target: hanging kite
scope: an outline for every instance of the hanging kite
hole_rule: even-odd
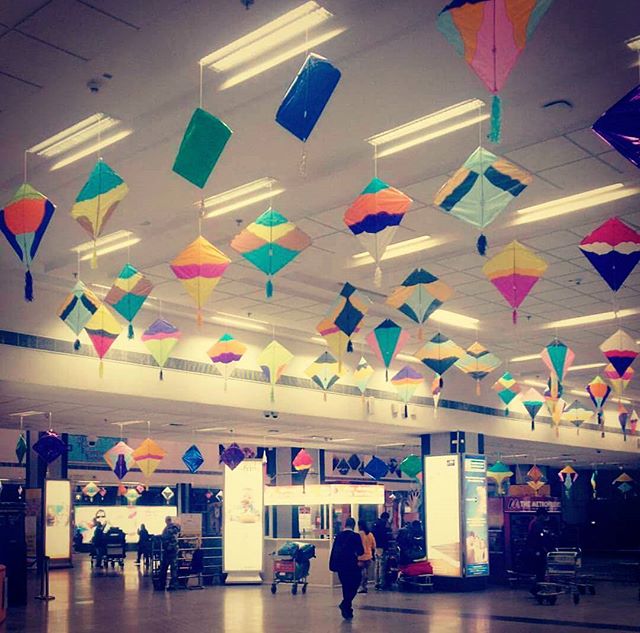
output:
[[[597,411],[597,420],[601,430],[601,435],[603,438],[605,434],[604,425],[604,421],[603,408],[611,391],[611,387],[599,376],[596,376],[591,382],[587,384],[586,389]]]
[[[230,364],[237,362],[242,358],[248,347],[226,332],[218,340],[206,353],[214,364],[222,364],[224,367],[223,371],[225,390],[226,390],[228,375],[228,368]]]
[[[619,400],[623,397],[624,392],[632,379],[635,373],[634,369],[629,366],[621,377],[610,362],[605,368],[603,372],[605,377],[609,382],[615,395],[617,396]]]
[[[577,399],[565,408],[562,414],[562,420],[573,424],[576,428],[578,434],[579,434],[580,426],[584,423],[589,421],[593,417],[594,413],[591,409],[584,405]]]
[[[486,376],[500,365],[502,361],[477,341],[467,348],[463,356],[456,361],[456,367],[474,379],[476,383],[476,395],[480,396],[480,383]]]
[[[544,398],[533,386],[521,395],[521,401],[524,407],[527,411],[531,419],[531,431],[535,430],[535,419],[544,402]]]
[[[367,342],[378,358],[384,364],[386,381],[389,381],[388,370],[390,365],[397,353],[399,353],[406,343],[409,337],[409,333],[405,331],[393,321],[389,319],[385,319],[365,337]]]
[[[204,458],[201,452],[198,447],[194,444],[189,447],[182,456],[182,460],[185,465],[192,474],[196,473],[199,469],[204,463]]]
[[[423,337],[423,325],[431,315],[446,301],[453,295],[453,290],[437,277],[421,268],[416,268],[403,282],[400,286],[395,288],[386,300],[386,304],[400,311],[419,326],[418,337],[421,341]]]
[[[553,382],[552,378],[549,378],[547,386],[543,393],[545,405],[554,426],[556,437],[559,437],[559,427],[562,420],[562,415],[567,404],[565,400],[561,398],[563,391],[562,383]]]
[[[341,374],[338,362],[329,352],[325,351],[305,370],[305,374],[319,387],[324,391],[323,395],[325,402],[327,398],[327,391],[341,378]]]
[[[492,389],[497,392],[498,396],[506,406],[504,414],[505,416],[509,416],[509,404],[517,397],[521,390],[520,386],[509,372],[506,372],[493,384]]]
[[[624,441],[627,442],[627,436],[626,429],[629,418],[629,411],[619,402],[618,409],[618,419],[623,435]]]
[[[129,488],[126,492],[124,496],[127,499],[128,505],[133,506],[137,502],[141,495],[136,488]]]
[[[344,222],[354,235],[358,238],[365,249],[372,257],[376,265],[374,281],[377,287],[381,285],[381,273],[380,263],[386,249],[391,242],[399,225],[410,206],[412,201],[408,196],[379,179],[375,177],[367,186],[345,213]]]
[[[181,332],[174,326],[166,320],[159,318],[150,325],[143,333],[141,337],[142,341],[153,357],[160,369],[159,378],[163,381],[163,370],[175,346],[181,338]]]
[[[276,340],[272,340],[260,353],[257,360],[258,365],[260,366],[267,381],[271,385],[270,392],[270,398],[271,402],[275,402],[275,385],[283,373],[287,365],[293,358],[293,354]]]
[[[564,487],[564,492],[568,499],[571,495],[571,490],[574,484],[578,477],[578,474],[572,466],[567,465],[559,471],[558,475]]]
[[[78,280],[71,292],[64,300],[58,311],[58,315],[63,322],[69,327],[76,336],[73,347],[76,351],[80,349],[81,345],[79,338],[80,333],[92,316],[98,309],[101,303],[98,298],[82,281]]]
[[[38,440],[33,444],[32,448],[46,464],[50,464],[63,454],[67,452],[68,448],[66,443],[61,439],[59,435],[52,430],[48,430],[41,433]]]
[[[116,339],[122,331],[123,328],[103,302],[85,325],[85,329],[91,341],[100,360],[99,365],[99,375],[102,379],[104,369],[103,364],[103,359]]]
[[[485,275],[498,290],[513,309],[512,318],[514,325],[517,321],[518,309],[530,291],[547,269],[547,264],[545,260],[539,257],[531,250],[514,240],[498,254],[485,263],[482,269]]]
[[[225,465],[233,471],[245,458],[245,452],[239,447],[237,443],[233,443],[225,449],[221,444],[220,458],[219,459],[220,463]]]
[[[373,455],[371,459],[364,467],[364,474],[366,474],[373,479],[377,481],[381,480],[389,473],[389,469],[386,463],[381,459],[377,456]]]
[[[77,196],[70,212],[72,218],[76,220],[89,235],[93,242],[93,256],[91,262],[91,268],[97,268],[96,240],[101,236],[104,228],[118,205],[125,197],[129,191],[128,187],[121,177],[108,165],[101,158],[94,167],[87,181]]]
[[[440,189],[434,198],[434,204],[445,212],[482,230],[494,221],[512,200],[523,192],[532,181],[532,175],[506,160],[495,155],[479,146],[455,173]],[[486,236],[481,232],[476,245],[479,254],[485,255],[487,244]]]
[[[153,289],[153,284],[131,264],[127,263],[122,269],[105,298],[105,302],[113,307],[125,320],[129,322],[128,329],[128,338],[133,339],[134,333],[132,321]]]
[[[201,189],[203,189],[218,160],[233,132],[223,121],[201,108],[196,108],[191,117],[177,153],[172,170],[177,174]]]
[[[160,447],[155,441],[150,438],[146,438],[137,449],[133,451],[132,456],[137,465],[148,480],[158,467],[160,463],[167,454],[165,450]]]
[[[391,382],[395,388],[401,400],[404,404],[404,418],[408,418],[408,404],[416,390],[424,380],[422,374],[407,365],[404,367],[391,378]]]
[[[552,396],[559,397],[561,389],[561,385],[568,370],[574,362],[575,356],[574,352],[561,341],[556,338],[539,353],[541,358],[549,370],[550,374],[550,384],[549,388]]]
[[[375,372],[373,368],[368,362],[364,356],[361,357],[353,373],[354,383],[364,398],[367,386]]]
[[[175,496],[174,493],[170,487],[166,486],[161,492],[161,496],[165,499],[166,504],[168,505],[171,499]]]
[[[313,457],[303,448],[298,451],[298,452],[292,461],[292,465],[295,472],[299,474],[303,487],[304,487],[307,477],[313,464]]]
[[[597,485],[598,473],[597,469],[594,469],[591,476],[590,480],[590,484],[592,488],[592,493],[593,499],[597,499]]]
[[[267,275],[266,290],[266,295],[269,299],[273,293],[273,284],[272,277],[291,262],[312,243],[310,237],[276,210],[269,208],[247,227],[234,237],[231,243],[231,247],[256,267]]]
[[[457,0],[453,0],[440,11],[437,20],[437,28],[454,47],[493,95],[490,133],[488,137],[491,142],[499,144],[501,137],[501,101],[498,93],[502,90],[510,73],[542,18],[554,0]]]
[[[617,477],[613,480],[612,484],[616,486],[619,492],[625,495],[633,489],[633,484],[634,480],[631,476],[624,472]]]
[[[487,469],[486,474],[487,478],[493,480],[496,484],[498,496],[502,496],[506,494],[506,491],[504,485],[505,480],[508,481],[514,474],[509,468],[509,467],[499,460],[497,462]]]
[[[446,336],[438,332],[432,339],[416,352],[415,357],[434,372],[438,381],[440,389],[443,387],[443,374],[455,364],[464,354],[464,350]]]
[[[613,291],[619,290],[640,260],[640,233],[616,217],[612,217],[606,221],[583,239],[580,243],[580,250],[587,259]]]
[[[89,498],[92,503],[94,498],[98,493],[99,493],[100,489],[95,482],[91,481],[85,485],[82,489],[82,493]]]
[[[127,472],[133,468],[136,465],[133,456],[133,449],[121,440],[103,454],[103,458],[110,468],[120,480],[123,479]]]
[[[527,479],[526,482],[529,487],[533,490],[535,495],[537,496],[539,491],[545,484],[545,479],[544,475],[538,466],[534,464],[531,468],[526,475]]]
[[[25,457],[28,450],[28,447],[25,435],[21,430],[16,443],[15,452],[19,465],[21,465]]]
[[[417,479],[418,475],[422,472],[422,460],[419,456],[414,454],[410,454],[404,458],[401,462],[399,466],[399,470],[405,475],[411,479]]]
[[[598,120],[592,126],[593,131],[631,163],[640,168],[640,85],[638,85],[600,116]]]
[[[27,183],[23,183],[18,189],[12,198],[0,212],[0,229],[15,252],[25,267],[25,277],[24,296],[26,301],[33,301],[33,281],[31,271],[31,266],[55,210],[53,203]]]
[[[629,423],[630,431],[631,435],[635,435],[637,430],[637,426],[639,421],[639,417],[637,411],[634,409],[631,413],[629,419]]]
[[[639,350],[638,346],[633,338],[622,329],[618,329],[615,333],[608,338],[600,345],[600,349],[609,362],[617,372],[619,376],[623,376],[627,370],[638,356]]]
[[[183,285],[196,304],[197,310],[197,324],[202,325],[202,309],[206,301],[221,279],[231,260],[206,239],[200,235],[175,258],[170,264],[173,273]]]

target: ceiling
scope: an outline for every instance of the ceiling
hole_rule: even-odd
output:
[[[440,212],[431,203],[435,192],[478,145],[478,131],[471,127],[378,161],[378,175],[413,198],[413,205],[396,234],[395,242],[429,234],[437,245],[420,253],[385,261],[381,289],[373,285],[373,266],[352,267],[352,256],[363,249],[342,223],[343,212],[374,174],[371,147],[362,139],[468,98],[489,99],[484,87],[435,28],[435,17],[444,0],[326,0],[323,4],[347,31],[313,50],[330,58],[342,71],[343,78],[305,148],[307,169],[301,174],[302,144],[273,121],[277,108],[303,57],[293,59],[231,89],[219,91],[220,79],[213,73],[204,73],[203,105],[235,131],[203,194],[209,196],[265,176],[275,177],[286,189],[274,205],[313,238],[313,245],[278,275],[273,299],[264,299],[264,276],[230,249],[229,242],[238,229],[265,209],[260,204],[203,223],[203,234],[234,260],[209,303],[210,316],[217,310],[266,321],[307,339],[345,280],[367,291],[376,302],[363,328],[365,333],[387,314],[409,325],[378,301],[420,264],[456,290],[444,308],[479,319],[478,339],[504,359],[540,351],[554,333],[541,328],[547,321],[640,306],[640,270],[636,270],[615,297],[576,247],[582,238],[614,213],[632,225],[640,226],[640,195],[540,222],[514,226],[514,210],[616,182],[640,185],[640,172],[595,136],[589,128],[599,114],[637,84],[638,59],[623,43],[640,31],[631,19],[637,0],[619,0],[604,9],[600,0],[582,0],[579,29],[572,3],[556,2],[540,25],[503,90],[503,143],[493,150],[533,173],[535,181],[488,229],[490,255],[515,237],[550,262],[548,271],[523,304],[519,325],[511,325],[511,310],[481,272],[483,259],[475,253],[476,230]],[[169,310],[192,315],[193,304],[166,264],[197,235],[196,189],[170,170],[186,124],[198,100],[198,59],[302,3],[286,0],[258,0],[247,12],[237,0],[149,0],[139,4],[123,0],[27,0],[0,5],[0,197],[6,201],[23,179],[23,149],[98,111],[121,119],[135,133],[104,151],[104,157],[127,181],[131,192],[115,213],[107,230],[130,229],[143,240],[131,250],[131,261],[155,282],[153,294]],[[70,249],[88,238],[67,214],[95,159],[89,157],[52,173],[46,160],[29,157],[28,179],[57,204],[57,213],[41,246],[34,272],[38,286],[70,287],[77,263]],[[575,350],[578,365],[603,360],[597,346],[615,329],[612,323],[558,330],[558,335]],[[84,281],[108,287],[126,259],[126,251],[102,257],[98,271],[82,267]],[[0,250],[1,281],[22,273],[10,248]],[[442,325],[442,330],[464,347],[474,340],[476,332]],[[640,339],[640,316],[620,321],[635,339]],[[65,414],[73,422],[73,407],[101,419],[105,411],[94,411],[75,400]],[[594,375],[593,370],[572,374],[567,384],[581,386]],[[534,377],[541,364],[522,364],[523,375]],[[90,93],[86,82],[98,78],[103,84],[98,93]],[[130,419],[134,411],[110,411],[109,417]],[[568,100],[574,107],[544,107],[549,101]],[[47,411],[66,404],[44,397]],[[640,391],[631,387],[628,394],[637,400]],[[265,435],[262,420],[256,433]]]

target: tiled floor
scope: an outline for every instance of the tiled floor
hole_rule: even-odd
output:
[[[589,631],[640,631],[640,605],[637,586],[600,582],[596,596],[585,596],[579,606],[574,606],[566,595],[557,606],[540,606],[523,590],[492,589],[474,593],[405,594],[396,592],[371,592],[357,597],[355,619],[350,623],[342,621],[336,605],[339,600],[338,591],[311,587],[306,595],[293,596],[284,588],[273,597],[267,587],[209,587],[201,591],[153,592],[149,578],[142,576],[129,560],[123,572],[105,576],[91,576],[88,566],[84,561],[71,570],[60,570],[51,572],[51,593],[57,598],[46,605],[30,597],[28,608],[12,611],[6,623],[0,626],[1,633],[202,633],[222,631],[226,633],[298,633],[302,631],[397,632],[401,633],[431,631],[438,633],[549,633],[562,630],[578,633]]]

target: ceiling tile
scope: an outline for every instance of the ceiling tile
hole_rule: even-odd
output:
[[[506,155],[507,158],[521,165],[530,171],[536,172],[541,170],[559,166],[583,158],[587,158],[589,154],[566,139],[560,137],[533,144],[518,150],[511,152]]]

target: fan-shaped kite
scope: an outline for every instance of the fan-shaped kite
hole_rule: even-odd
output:
[[[498,396],[506,406],[505,411],[505,416],[509,415],[509,405],[512,401],[520,392],[521,388],[511,374],[507,371],[493,384],[492,389],[497,392]]]
[[[198,447],[194,444],[189,447],[182,456],[182,460],[185,465],[188,469],[191,474],[196,473],[199,469],[204,463],[204,458],[201,452]]]
[[[638,85],[601,115],[592,127],[593,131],[631,163],[640,168],[640,85]]]
[[[91,481],[85,485],[82,489],[82,493],[89,498],[93,503],[93,498],[97,495],[100,489],[95,482]]]
[[[544,475],[538,466],[534,464],[529,470],[526,475],[527,479],[526,484],[534,490],[534,494],[537,496],[539,491],[545,484],[545,480]]]
[[[408,418],[408,404],[416,390],[424,380],[422,374],[407,365],[400,370],[391,378],[391,382],[395,388],[401,400],[404,404],[404,418]]]
[[[278,124],[302,141],[306,142],[330,98],[341,77],[341,72],[329,60],[314,53],[310,53],[307,57],[294,80],[288,89],[278,109],[275,119]]]
[[[550,374],[550,390],[553,396],[559,396],[559,386],[564,379],[566,373],[573,363],[575,358],[575,353],[556,337],[552,342],[547,345],[540,353],[541,358],[549,370]]]
[[[358,238],[365,249],[371,256],[376,264],[375,281],[377,286],[381,286],[381,272],[380,263],[383,256],[412,201],[407,195],[375,177],[366,187],[345,213],[344,222],[354,235]]]
[[[634,361],[638,355],[638,346],[633,338],[622,329],[618,329],[614,334],[609,337],[600,345],[600,349],[609,362],[618,373],[622,377]]]
[[[206,301],[221,279],[231,260],[205,238],[200,235],[171,262],[170,266],[174,274],[183,285],[196,304],[198,325],[202,324],[202,309]]]
[[[596,376],[591,382],[587,384],[586,389],[596,409],[598,424],[601,429],[601,436],[604,437],[604,421],[603,408],[611,392],[611,388],[600,376]]]
[[[570,496],[572,487],[578,477],[578,474],[572,466],[567,465],[558,472],[558,476],[563,483],[565,495],[568,497]]]
[[[437,19],[437,27],[464,59],[493,95],[491,129],[489,139],[494,143],[500,142],[501,130],[501,104],[498,94],[502,89],[510,73],[542,18],[554,0],[459,0],[451,0],[440,12]]]
[[[365,393],[367,386],[375,372],[373,368],[368,362],[364,356],[361,357],[353,373],[354,382],[356,386],[364,398]]]
[[[240,360],[248,348],[242,343],[226,332],[218,340],[208,351],[207,353],[211,360],[215,364],[222,364],[224,368],[223,370],[224,374],[225,390],[227,381],[229,365]]]
[[[463,356],[456,361],[456,367],[473,378],[476,383],[476,395],[480,395],[480,383],[486,376],[500,365],[502,361],[476,340],[471,346],[469,346]]]
[[[158,318],[142,333],[141,340],[149,351],[160,368],[159,378],[163,381],[163,370],[175,346],[181,338],[181,331],[164,319]]]
[[[509,467],[499,460],[486,470],[486,475],[488,479],[492,479],[496,484],[498,495],[504,495],[506,492],[504,488],[504,484],[505,480],[509,480],[514,474],[509,468]]]
[[[15,252],[25,267],[25,277],[24,296],[27,301],[33,301],[33,281],[31,273],[31,265],[55,210],[53,203],[27,183],[23,183],[18,189],[12,198],[0,212],[0,229]]]
[[[165,450],[160,447],[155,441],[150,438],[146,438],[133,452],[132,456],[135,462],[147,479],[155,472],[161,462],[167,454]]]
[[[323,390],[323,397],[326,402],[327,392],[341,377],[338,361],[326,350],[305,370],[305,374],[319,387]]]
[[[577,435],[579,433],[580,426],[584,423],[589,421],[595,413],[589,408],[576,399],[569,405],[565,409],[562,414],[562,420],[573,424],[577,430]]]
[[[583,239],[580,243],[580,250],[613,291],[618,291],[640,260],[640,233],[626,224],[616,217],[612,217],[606,221]]]
[[[270,395],[271,402],[275,402],[275,394],[274,389],[275,385],[283,373],[286,366],[293,358],[293,354],[276,340],[272,340],[260,353],[257,360],[258,364],[261,368],[266,379],[271,384]]]
[[[104,303],[102,303],[88,321],[85,326],[85,330],[89,336],[100,360],[99,365],[99,376],[103,377],[103,359],[118,336],[122,332],[122,327]]]
[[[41,433],[38,440],[33,445],[33,449],[46,464],[50,464],[67,451],[67,444],[61,439],[59,435],[52,430],[48,430]]]
[[[222,445],[221,447],[220,458],[220,463],[224,464],[233,471],[245,458],[245,452],[239,447],[237,443],[233,443],[225,449]]]
[[[266,284],[266,297],[271,297],[273,293],[273,284],[272,277],[292,261],[312,243],[309,236],[276,210],[269,208],[247,227],[234,237],[231,243],[231,247],[260,270],[266,274],[268,278]]]
[[[506,160],[495,155],[482,147],[478,147],[455,173],[440,189],[434,198],[434,204],[445,212],[482,230],[494,221],[512,200],[523,192],[532,181],[532,177],[529,173]],[[482,232],[477,241],[477,251],[482,255],[486,253],[487,241],[485,236]]]
[[[74,344],[74,349],[79,350],[81,346],[79,335],[91,317],[98,309],[101,303],[97,296],[80,280],[78,280],[71,292],[64,300],[58,311],[58,315],[63,322],[69,327],[76,336]]]
[[[512,314],[514,325],[517,321],[517,311],[520,306],[533,287],[544,273],[548,266],[545,260],[536,255],[533,251],[514,240],[498,254],[485,263],[482,269],[485,275],[498,290],[513,309]]]
[[[331,323],[346,336],[341,338],[347,338],[346,348],[347,352],[353,351],[351,338],[353,334],[359,331],[361,323],[368,312],[372,302],[368,297],[354,287],[350,283],[346,282],[338,295],[331,305],[325,317],[326,321]],[[340,354],[336,354],[340,362],[344,346],[341,345]]]
[[[529,414],[531,421],[531,431],[535,430],[535,418],[544,402],[544,398],[533,386],[521,395],[521,402]]]
[[[416,268],[403,282],[400,286],[395,288],[386,300],[386,304],[397,309],[419,325],[418,338],[422,339],[422,326],[433,313],[446,301],[452,296],[453,290],[437,277],[421,268]]]
[[[405,345],[409,337],[409,333],[405,331],[391,319],[385,319],[368,334],[366,338],[367,342],[378,358],[384,364],[386,380],[388,381],[388,370],[391,363],[396,355]]]
[[[102,235],[103,229],[118,205],[125,197],[129,190],[125,182],[110,166],[100,159],[94,167],[87,181],[77,196],[70,212],[72,218],[76,220],[89,235],[94,243],[93,257],[91,261],[91,267],[96,269],[97,263],[96,240]]]
[[[131,264],[127,263],[122,269],[105,298],[105,302],[113,307],[125,320],[129,322],[128,331],[128,338],[133,339],[134,333],[132,321],[139,311],[152,290],[153,284]]]
[[[225,123],[210,113],[201,108],[196,108],[187,126],[172,168],[174,172],[201,189],[205,186],[208,179],[233,132]]]
[[[441,388],[443,385],[442,375],[450,368],[465,354],[464,350],[449,338],[439,332],[415,353],[415,357],[419,360],[426,366],[436,373]]]

